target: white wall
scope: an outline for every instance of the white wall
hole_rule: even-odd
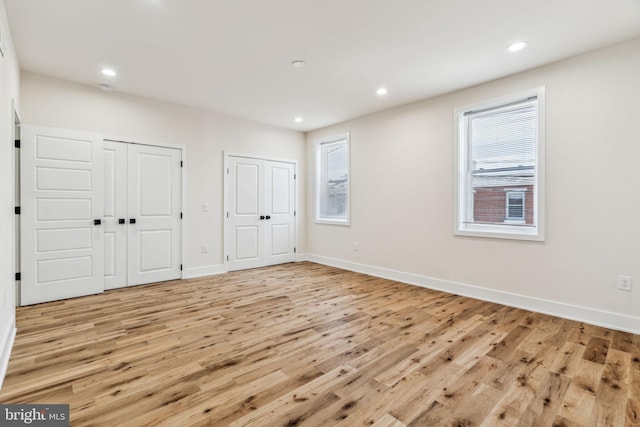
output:
[[[201,275],[222,271],[223,254],[223,150],[227,151],[296,160],[299,168],[298,177],[304,177],[305,146],[303,134],[156,101],[113,93],[108,93],[96,88],[69,83],[23,72],[21,79],[21,116],[23,124],[29,124],[90,131],[137,140],[182,144],[187,145],[187,259],[183,261],[187,276]],[[298,248],[305,249],[304,215],[298,215]],[[304,208],[305,179],[298,179],[300,206]],[[201,246],[204,242],[209,245],[209,253],[201,254]],[[207,203],[210,209],[207,213],[202,212],[202,203]]]
[[[465,294],[633,331],[640,332],[640,228],[637,217],[640,211],[638,112],[640,93],[640,43],[639,39],[490,83],[361,118],[309,133],[307,137],[308,250],[314,260]],[[545,85],[546,89],[547,207],[547,240],[541,243],[453,236],[453,128],[453,108]],[[351,131],[352,226],[348,227],[314,224],[313,153],[312,145],[318,138]],[[621,274],[632,276],[635,280],[633,293],[617,291],[617,276]],[[354,251],[353,243],[358,241],[358,251]]]
[[[14,273],[14,190],[15,186],[14,173],[13,115],[12,108],[12,101],[18,108],[19,84],[19,67],[11,37],[3,2],[0,2],[0,28],[4,50],[4,57],[0,57],[0,229],[0,387],[5,374],[15,331],[15,299],[14,292],[15,288]]]

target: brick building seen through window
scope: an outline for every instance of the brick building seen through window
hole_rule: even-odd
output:
[[[474,171],[473,176],[473,221],[477,223],[496,224],[506,223],[530,225],[534,224],[534,178],[533,167],[525,167],[519,166],[508,170]]]

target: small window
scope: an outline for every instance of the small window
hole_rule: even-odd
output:
[[[510,191],[506,193],[506,221],[525,221],[525,193],[520,191]]]
[[[543,240],[544,186],[544,87],[532,91],[477,105],[456,109],[456,161],[458,166],[456,172],[456,234],[473,236],[533,240]]]
[[[349,134],[338,136],[318,141],[316,152],[317,160],[316,183],[316,223],[326,223],[348,225],[350,220],[349,209],[350,186],[349,173]]]

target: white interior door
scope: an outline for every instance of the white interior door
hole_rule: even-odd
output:
[[[227,159],[227,178],[226,193],[227,206],[225,232],[225,248],[227,255],[227,266],[229,270],[238,270],[294,261],[295,255],[295,163],[269,161],[261,159],[230,156]]]
[[[128,144],[128,272],[128,285],[133,285],[181,278],[181,218],[181,151],[177,149],[134,144]]]
[[[103,292],[103,227],[101,223],[103,214],[103,157],[102,140],[96,135],[79,132],[28,126],[22,126],[21,136],[21,304],[25,305]]]
[[[265,161],[265,211],[269,217],[265,222],[265,264],[270,265],[295,261],[295,178],[295,165],[291,163]]]
[[[230,197],[228,220],[229,237],[228,241],[230,245],[228,259],[229,269],[233,270],[253,268],[263,265],[264,234],[262,228],[262,222],[265,216],[263,209],[263,193],[262,184],[263,164],[261,160],[247,158],[231,157],[229,161],[228,174]]]
[[[127,194],[127,148],[128,144],[120,142],[104,141],[104,270],[104,289],[112,289],[127,286],[127,257],[128,253],[127,230],[127,205],[128,201]]]

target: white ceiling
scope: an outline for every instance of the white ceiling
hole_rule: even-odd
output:
[[[640,36],[640,0],[3,0],[22,70],[89,85],[112,84],[116,91],[198,108],[286,128],[307,131],[383,109],[463,88]],[[530,41],[530,47],[514,55],[504,49],[517,39]],[[99,71],[107,65],[119,73],[116,78],[105,78]],[[308,63],[307,68],[295,69],[290,63],[300,58]],[[374,93],[379,86],[388,87],[388,95],[380,98]],[[302,123],[294,123],[296,115],[305,118]]]

